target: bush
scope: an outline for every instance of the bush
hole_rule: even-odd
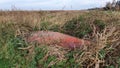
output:
[[[84,18],[80,16],[79,18],[75,19],[75,18],[71,20],[66,22],[63,27],[63,32],[71,35],[77,37],[81,38],[85,36],[86,35],[90,34],[92,31],[91,26],[90,28],[90,24],[88,24],[88,23],[84,21]]]
[[[113,5],[111,4],[113,3],[108,2],[105,7],[105,10],[111,10]]]

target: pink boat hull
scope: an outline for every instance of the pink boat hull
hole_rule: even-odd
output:
[[[66,48],[74,49],[75,48],[82,48],[82,46],[86,45],[90,45],[90,42],[86,40],[81,39],[71,36],[57,32],[47,31],[39,31],[35,32],[31,33],[31,34],[27,39],[28,42],[36,42],[40,44],[50,44],[51,45],[55,44],[63,47]]]

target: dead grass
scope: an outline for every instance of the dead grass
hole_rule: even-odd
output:
[[[67,63],[70,59],[73,59],[75,61],[70,63],[74,65],[73,66],[78,64],[80,67],[85,68],[104,68],[108,67],[109,68],[113,65],[116,68],[120,67],[120,63],[117,62],[118,59],[120,59],[120,42],[119,44],[120,38],[120,13],[116,11],[110,12],[112,11],[66,11],[59,11],[55,12],[43,11],[1,11],[0,14],[0,24],[5,25],[10,23],[14,24],[10,27],[9,25],[8,28],[10,29],[8,32],[12,29],[14,30],[14,36],[16,37],[20,36],[20,37],[24,38],[27,33],[31,32],[35,28],[40,28],[40,24],[41,22],[45,22],[52,23],[49,25],[53,25],[56,24],[60,25],[59,27],[63,26],[65,23],[73,18],[78,18],[76,17],[83,16],[85,19],[85,21],[92,25],[92,26],[94,33],[88,37],[91,42],[93,42],[91,45],[82,50],[78,50],[72,51],[68,49],[65,49],[56,45],[49,45],[44,48],[41,48],[45,45],[44,44],[42,45],[28,44],[28,47],[19,47],[18,50],[19,52],[19,50],[23,52],[23,51],[27,51],[29,52],[26,56],[25,54],[26,62],[37,62],[33,64],[37,64],[37,67],[42,67],[41,62],[45,62],[50,56],[55,56],[56,58],[55,60],[50,62],[47,67],[52,67],[50,66],[58,65],[56,64],[63,61],[67,61],[62,65],[66,65],[70,66],[71,65]],[[93,23],[94,20],[97,20],[95,19],[105,21],[107,25],[102,31],[103,32],[99,32],[93,28]],[[36,58],[35,57],[39,55],[39,52],[36,50],[40,48],[44,49],[41,51],[46,53],[45,54],[42,59],[36,60]],[[4,49],[3,52],[8,53],[6,49],[7,49],[7,46],[5,45],[1,47]],[[69,54],[71,55],[68,57],[65,56]],[[6,27],[6,29],[5,31],[9,30]],[[0,38],[3,36],[0,34],[1,35]],[[4,31],[0,31],[1,32],[3,32]],[[35,59],[35,61],[32,60]],[[2,28],[0,29],[1,30],[2,30]],[[72,56],[73,58],[70,57]],[[55,57],[51,57],[53,58]]]
[[[120,37],[115,37],[119,35],[119,33],[116,29],[116,27],[112,26],[107,26],[102,33],[98,33],[94,35],[96,36],[94,38],[96,39],[95,43],[94,43],[90,46],[90,50],[89,48],[87,52],[85,52],[84,59],[85,60],[85,59],[90,61],[90,62],[87,67],[88,68],[92,67],[96,68],[107,67],[107,64],[103,66],[100,64],[104,64],[108,62],[104,59],[106,56],[111,50],[112,49],[114,49],[114,46],[117,46],[112,44],[115,43],[120,43],[118,42],[120,39]],[[105,54],[101,54],[101,52],[100,54],[101,50],[105,51],[103,53],[105,52]],[[87,61],[83,61],[85,62]],[[113,39],[110,39],[111,38]]]

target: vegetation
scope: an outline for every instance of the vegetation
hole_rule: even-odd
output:
[[[120,1],[119,0],[115,1],[117,0],[113,0],[112,4],[111,2],[109,2],[107,3],[105,8],[103,9],[108,10],[120,10]]]
[[[83,20],[86,20],[81,16],[77,19],[73,19],[69,21],[66,22],[68,23],[65,23],[63,27],[63,31],[67,34],[69,34],[73,36],[75,36],[81,38],[88,34],[90,34],[92,31],[92,27],[91,29],[90,24],[89,24]]]
[[[93,10],[91,11],[61,11],[55,12],[57,11],[52,12],[40,11],[1,11],[0,14],[0,64],[0,68],[67,68],[116,68],[120,68],[120,42],[119,44],[120,38],[120,13],[117,11],[101,11]],[[34,43],[28,43],[25,39],[25,38],[30,32],[34,31],[38,31],[39,30],[47,30],[60,32],[68,34],[76,37],[85,39],[89,40],[94,43],[89,46],[87,46],[81,50],[77,49],[75,50],[71,50],[63,48],[59,46],[49,45]]]

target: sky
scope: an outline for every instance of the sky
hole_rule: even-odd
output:
[[[16,9],[27,10],[79,10],[91,8],[101,7],[106,6],[104,5],[108,2],[110,2],[113,0],[0,0],[0,9],[5,10],[15,9],[18,8]]]

